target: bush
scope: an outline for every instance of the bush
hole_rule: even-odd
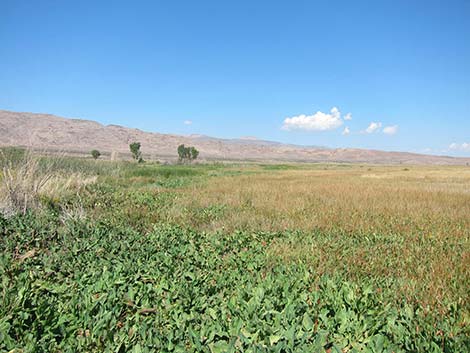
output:
[[[97,159],[101,156],[101,153],[97,150],[95,149],[91,151],[91,153],[92,157],[96,160]]]

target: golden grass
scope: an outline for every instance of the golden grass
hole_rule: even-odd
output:
[[[0,212],[7,216],[19,213],[25,214],[28,210],[40,208],[41,204],[40,199],[45,197],[51,200],[58,200],[68,192],[72,191],[77,192],[84,186],[93,183],[97,180],[97,176],[90,176],[86,177],[80,173],[74,173],[68,174],[57,171],[54,166],[54,160],[48,161],[45,165],[41,165],[40,157],[31,151],[26,151],[22,157],[14,163],[11,159],[3,158],[2,169],[0,175]]]
[[[470,226],[470,168],[446,167],[433,168],[425,167],[416,167],[408,171],[395,167],[375,167],[372,172],[356,167],[347,169],[325,170],[296,170],[221,177],[210,179],[207,185],[194,185],[183,189],[173,208],[175,217],[184,223],[192,223],[191,214],[178,211],[204,208],[214,205],[226,205],[224,216],[209,223],[190,224],[207,230],[215,230],[221,228],[228,230],[244,229],[272,231],[290,230],[340,230],[351,232],[380,232],[409,233],[417,232],[438,235],[462,236]]]
[[[424,305],[439,305],[450,299],[469,305],[468,287],[470,280],[470,167],[362,167],[357,166],[330,168],[326,169],[274,171],[244,175],[210,178],[207,184],[197,184],[181,189],[166,217],[175,222],[208,231],[233,231],[242,229],[253,231],[301,231],[297,237],[281,238],[269,246],[272,261],[300,261],[312,264],[320,274],[340,272],[356,279],[371,276],[393,279],[398,291],[419,301]],[[201,217],[201,212],[206,212],[207,217]]]

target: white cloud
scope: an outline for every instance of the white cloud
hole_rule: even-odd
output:
[[[330,114],[324,113],[319,111],[312,115],[301,115],[288,118],[285,119],[283,124],[282,129],[287,131],[296,130],[319,131],[333,130],[339,127],[343,124],[340,111],[335,107],[333,107],[330,112]]]
[[[392,126],[388,126],[383,129],[383,133],[389,135],[395,135],[398,131],[398,125],[394,125]]]
[[[372,133],[376,132],[382,127],[382,123],[380,122],[371,122],[368,127],[364,132],[369,134]]]
[[[347,121],[352,120],[352,115],[351,113],[347,113],[344,117],[344,120]]]
[[[460,151],[466,151],[470,152],[470,143],[465,142],[461,144],[457,143],[453,143],[449,146],[449,150]]]
[[[349,127],[345,127],[345,128],[342,133],[342,135],[348,135],[350,134],[350,130]]]
[[[192,121],[190,120],[185,120],[184,123],[186,125],[192,125]]]

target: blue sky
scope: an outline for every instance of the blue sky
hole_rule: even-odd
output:
[[[337,147],[356,147],[470,156],[470,1],[400,1],[65,1],[0,0],[0,109],[37,112],[92,119],[107,124],[117,124],[166,133],[199,134],[231,138],[247,136],[298,144]]]

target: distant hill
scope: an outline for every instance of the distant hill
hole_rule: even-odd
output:
[[[456,158],[444,156],[434,156],[400,152],[390,152],[360,149],[330,149],[323,147],[290,145],[276,142],[259,140],[252,137],[245,137],[238,139],[222,139],[201,135],[195,135],[185,136],[147,132],[138,129],[112,125],[106,126],[94,121],[79,119],[64,118],[48,114],[25,113],[0,110],[0,146],[24,146],[47,151],[59,151],[78,154],[89,154],[90,149],[97,149],[108,155],[117,155],[121,158],[129,158],[129,143],[136,141],[141,142],[144,155],[147,159],[173,160],[177,157],[176,149],[179,144],[192,145],[199,149],[201,159],[212,160],[227,160],[291,162],[349,162],[395,164],[443,164],[456,165],[470,163],[470,158]]]

